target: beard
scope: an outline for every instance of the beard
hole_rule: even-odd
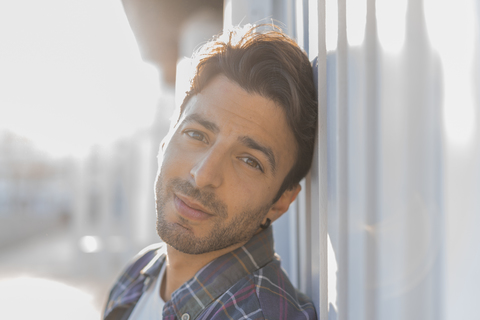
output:
[[[218,199],[214,192],[197,189],[187,181],[177,178],[169,180],[164,186],[164,180],[161,173],[157,180],[155,189],[156,193],[156,200],[157,222],[156,226],[158,234],[162,240],[177,250],[184,253],[191,254],[199,254],[216,251],[250,240],[256,232],[268,211],[271,206],[269,203],[262,207],[243,210],[241,213],[233,214],[233,218],[228,221],[230,215],[227,211],[227,205]],[[165,206],[168,201],[173,201],[175,192],[178,192],[194,199],[200,203],[214,215],[208,220],[211,230],[209,234],[203,237],[195,236],[193,232],[188,229],[189,221],[181,216],[177,215],[178,222],[170,222],[166,220]]]

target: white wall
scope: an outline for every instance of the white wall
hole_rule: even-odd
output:
[[[480,222],[480,93],[480,35],[479,31],[480,7],[475,1],[364,0],[272,1],[261,2],[226,0],[225,23],[235,24],[261,21],[266,17],[280,20],[289,34],[312,55],[318,55],[319,120],[318,147],[311,173],[303,183],[304,192],[290,212],[275,224],[275,230],[283,236],[277,238],[277,249],[286,259],[285,267],[296,284],[315,300],[321,319],[478,319],[475,301],[480,295],[480,254],[478,249]]]

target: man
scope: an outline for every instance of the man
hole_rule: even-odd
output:
[[[317,116],[316,96],[311,65],[306,56],[292,40],[276,30],[259,32],[257,27],[246,31],[234,30],[205,45],[197,55],[196,73],[191,81],[191,87],[166,138],[162,144],[156,186],[157,231],[164,243],[146,248],[135,258],[112,289],[104,313],[106,319],[316,319],[315,309],[310,300],[294,288],[281,268],[279,260],[274,253],[271,223],[284,213],[300,191],[299,183],[310,168],[314,146]]]

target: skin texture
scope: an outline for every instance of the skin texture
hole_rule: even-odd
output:
[[[284,179],[294,163],[296,146],[293,134],[287,124],[283,111],[272,101],[256,94],[249,94],[235,83],[220,75],[213,79],[203,91],[190,99],[178,123],[173,129],[169,139],[163,147],[163,152],[156,184],[157,230],[160,236],[167,244],[167,273],[161,293],[164,300],[169,300],[171,293],[191,277],[203,266],[217,257],[241,246],[260,230],[259,225],[269,218],[274,221],[285,212],[300,190],[300,186],[284,192],[278,201],[272,202]]]

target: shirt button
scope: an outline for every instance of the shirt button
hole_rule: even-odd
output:
[[[190,319],[190,315],[188,313],[184,313],[181,318],[181,320],[189,320]]]

